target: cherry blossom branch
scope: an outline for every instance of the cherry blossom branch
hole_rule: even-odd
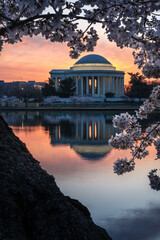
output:
[[[143,138],[139,147],[139,151],[144,144],[146,140],[150,140],[148,139],[152,132],[153,132],[157,129],[160,124],[160,122],[158,122],[154,128]],[[135,159],[138,153],[138,150],[137,152],[135,152],[134,156],[133,154],[133,159]]]
[[[13,44],[19,41],[22,41],[23,36],[36,36],[41,33],[46,39],[50,39],[51,42],[67,42],[67,45],[71,48],[70,55],[73,58],[78,58],[83,51],[92,51],[96,45],[99,38],[96,29],[91,24],[100,23],[109,41],[114,41],[119,48],[128,47],[133,49],[133,55],[135,59],[135,63],[143,70],[143,74],[149,78],[151,77],[160,78],[160,64],[159,47],[160,43],[159,28],[159,19],[154,14],[160,10],[160,5],[159,0],[134,0],[112,0],[114,1],[107,0],[103,1],[97,0],[80,0],[72,1],[58,0],[54,1],[46,0],[29,1],[29,8],[25,0],[8,0],[3,5],[4,1],[0,0],[0,52],[4,43],[9,43]],[[82,30],[78,21],[82,20],[88,23],[86,30]],[[54,11],[47,14],[44,13],[50,6]],[[66,10],[70,12],[66,15]]]
[[[125,130],[127,132],[123,133],[117,134],[109,140],[109,144],[116,149],[131,149],[132,157],[131,161],[126,158],[118,158],[114,163],[114,172],[119,175],[128,172],[133,171],[135,166],[135,161],[134,163],[135,158],[141,159],[147,156],[149,153],[149,151],[145,149],[153,143],[157,151],[157,159],[160,159],[160,122],[155,123],[157,124],[152,125],[146,129],[144,138],[141,128],[136,118],[144,119],[157,108],[160,109],[160,85],[154,87],[151,94],[147,100],[140,107],[138,112],[136,112],[137,118],[136,117],[127,113],[123,113],[114,117],[113,120],[114,127]],[[157,169],[150,171],[148,176],[150,180],[150,184],[152,188],[156,190],[160,190],[160,177],[156,176]],[[135,142],[141,140],[139,147]],[[156,181],[158,178],[158,184]]]
[[[0,12],[0,16],[3,20],[3,18],[6,20],[11,21],[9,22],[14,22],[14,20],[4,15],[4,14]]]
[[[12,22],[12,24],[11,25],[4,28],[1,28],[0,31],[0,35],[4,35],[5,31],[6,33],[9,28],[11,30],[15,28],[21,27],[26,24],[34,21],[35,20],[44,19],[49,20],[47,19],[53,18],[58,15],[55,13],[52,14],[46,14],[36,15],[26,19],[22,20],[13,20],[9,18],[5,17],[8,20]],[[93,24],[93,21],[97,23],[104,23],[104,21],[96,20],[93,19],[95,18],[90,18],[86,17],[88,18],[81,16],[76,16],[75,19],[76,17],[75,21],[80,20],[92,21]],[[61,16],[62,20],[64,18],[68,18],[68,15],[66,14],[62,14]]]

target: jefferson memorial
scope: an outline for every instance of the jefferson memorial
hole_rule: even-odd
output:
[[[116,69],[108,60],[101,56],[96,54],[90,54],[85,56],[80,59],[69,69],[54,69],[50,71],[51,79],[55,80],[55,87],[57,91],[60,85],[61,80],[69,77],[73,78],[75,82],[76,88],[75,94],[81,96],[104,97],[106,93],[110,92],[115,94],[115,97],[119,97],[124,95],[124,72],[122,71],[117,71]]]

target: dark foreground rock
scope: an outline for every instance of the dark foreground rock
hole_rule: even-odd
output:
[[[79,240],[111,240],[106,231],[94,224],[90,216],[89,210],[79,202],[63,195],[55,183],[54,177],[49,175],[46,171],[42,170],[37,161],[32,156],[27,149],[24,143],[23,143],[14,135],[12,131],[0,116],[0,240]]]

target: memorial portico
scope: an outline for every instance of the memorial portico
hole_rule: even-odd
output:
[[[70,77],[74,79],[76,88],[75,94],[81,96],[104,97],[106,93],[110,92],[114,93],[116,97],[123,96],[124,94],[124,72],[122,71],[117,71],[115,67],[106,59],[103,57],[99,55],[93,54],[91,54],[84,57],[83,57],[78,61],[68,70],[66,69],[62,70],[54,70],[54,69],[50,72],[51,76],[51,77],[55,82],[55,87],[57,91],[60,85],[60,81],[63,79]]]

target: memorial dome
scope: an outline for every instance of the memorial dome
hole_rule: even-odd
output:
[[[91,54],[87,55],[81,58],[75,63],[71,69],[72,70],[76,71],[79,70],[110,70],[115,71],[116,69],[107,59],[99,55],[95,54]]]
[[[95,54],[90,54],[88,55],[83,57],[78,60],[75,64],[75,65],[80,64],[92,64],[96,63],[101,64],[111,64],[107,59],[99,55]]]

